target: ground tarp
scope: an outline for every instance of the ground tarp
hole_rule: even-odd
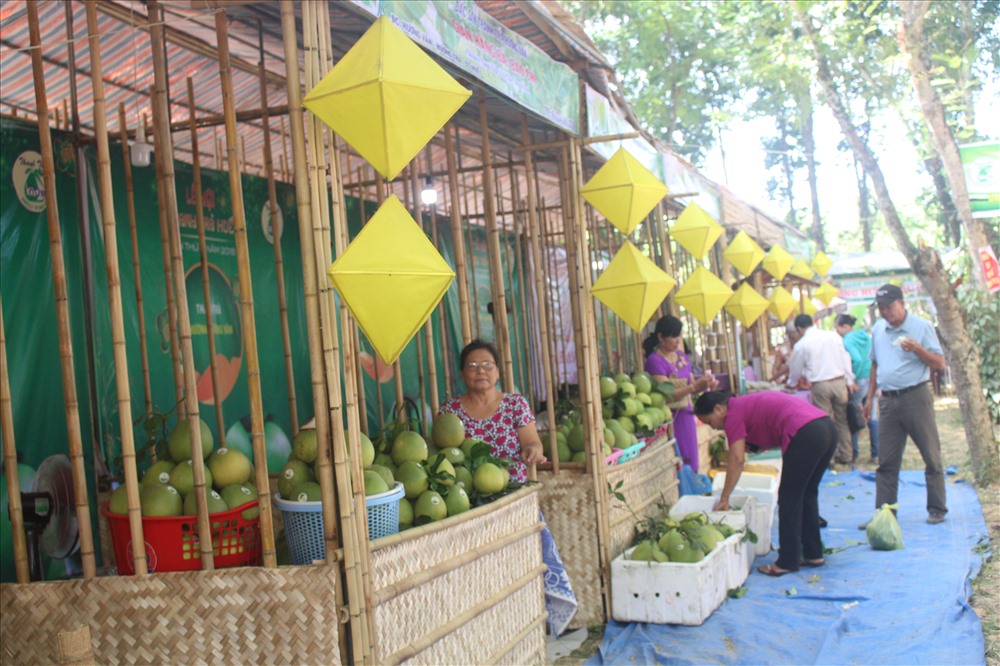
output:
[[[949,513],[944,524],[926,524],[924,473],[918,470],[901,473],[899,496],[899,518],[906,549],[894,551],[872,551],[858,525],[873,516],[875,476],[872,472],[827,473],[820,488],[820,511],[830,524],[823,532],[825,547],[832,550],[825,566],[771,578],[752,570],[743,598],[729,599],[699,627],[609,622],[599,651],[587,665],[626,664],[984,664],[984,640],[980,621],[968,603],[972,581],[989,551],[988,533],[975,490],[965,482],[947,482]],[[774,561],[776,553],[756,558],[755,565]],[[777,524],[771,539],[777,544]]]

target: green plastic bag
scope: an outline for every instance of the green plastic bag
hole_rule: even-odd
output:
[[[868,541],[873,549],[882,550],[890,550],[903,549],[904,545],[901,530],[893,510],[898,509],[898,504],[883,504],[869,523],[866,530]]]

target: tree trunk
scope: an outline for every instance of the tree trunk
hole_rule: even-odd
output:
[[[960,155],[956,141],[946,120],[943,103],[931,83],[929,68],[930,60],[925,50],[924,18],[930,6],[930,0],[914,0],[901,3],[904,18],[899,30],[900,50],[909,55],[908,63],[914,88],[920,103],[921,114],[928,127],[933,145],[941,160],[950,185],[955,208],[965,230],[971,256],[975,264],[973,271],[975,282],[981,288],[985,285],[984,276],[978,261],[978,248],[988,245],[984,226],[981,221],[973,218]]]
[[[821,218],[818,194],[815,152],[815,142],[813,128],[813,113],[811,99],[808,90],[800,101],[799,107],[802,114],[802,135],[805,154],[807,162],[807,169],[812,209],[812,234],[819,250],[825,251],[824,229]]]
[[[961,242],[961,225],[957,211],[949,189],[947,180],[943,170],[943,163],[939,156],[934,155],[924,158],[924,165],[932,179],[936,195],[941,206],[938,221],[945,243],[951,243],[958,247]]]
[[[871,252],[872,244],[872,213],[870,201],[870,194],[868,186],[868,177],[855,156],[854,164],[859,196],[858,200],[859,208],[859,219],[862,233],[863,247],[865,252]]]
[[[872,181],[879,206],[891,234],[916,275],[930,295],[936,308],[945,355],[953,373],[975,476],[979,484],[991,484],[1000,480],[1000,466],[997,462],[997,448],[981,382],[979,352],[966,328],[961,307],[938,254],[933,248],[916,247],[908,237],[890,196],[883,173],[873,152],[854,125],[835,85],[828,61],[823,53],[810,18],[800,8],[795,9],[809,39],[816,59],[817,75],[823,94],[856,158]]]

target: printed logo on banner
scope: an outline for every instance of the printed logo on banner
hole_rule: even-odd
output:
[[[283,217],[280,206],[276,206],[277,217],[274,224],[272,224],[271,217],[271,205],[266,201],[261,213],[261,225],[264,236],[270,244],[274,245],[275,235],[280,242],[283,230]],[[277,230],[274,234],[272,230]]]
[[[12,180],[16,196],[23,207],[33,213],[39,213],[45,211],[46,205],[45,190],[41,155],[35,151],[25,151],[16,158],[12,170]]]

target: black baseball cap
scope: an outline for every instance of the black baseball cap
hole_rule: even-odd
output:
[[[876,291],[875,304],[882,305],[886,305],[897,300],[903,300],[903,294],[901,288],[892,284],[885,284]]]

